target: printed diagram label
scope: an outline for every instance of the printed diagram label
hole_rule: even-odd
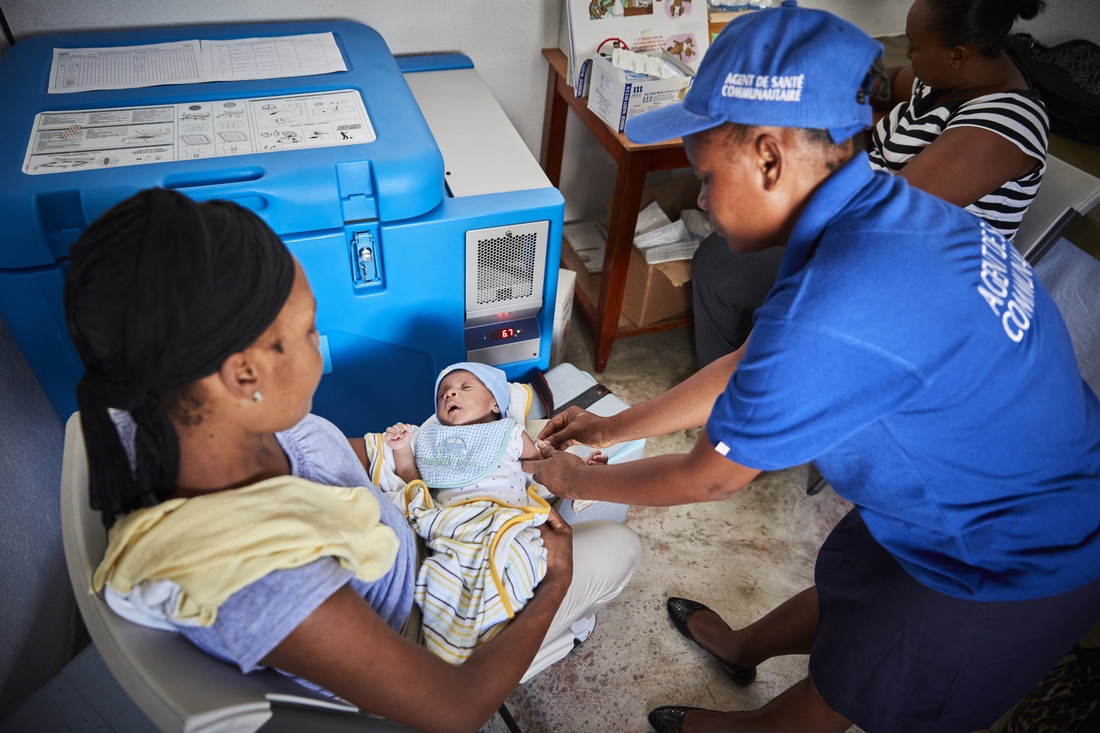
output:
[[[368,143],[377,139],[359,93],[352,89],[324,93],[77,111],[44,112],[36,115],[22,171],[33,175],[164,162]]]

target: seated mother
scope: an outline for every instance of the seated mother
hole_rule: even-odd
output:
[[[459,667],[446,663],[415,642],[419,630],[413,592],[418,563],[415,537],[399,510],[372,487],[362,459],[335,426],[309,411],[322,371],[313,295],[303,269],[275,234],[254,214],[229,202],[197,203],[172,191],[153,188],[118,204],[92,224],[73,247],[64,291],[70,334],[87,370],[76,389],[90,466],[91,503],[111,530],[109,548],[96,576],[112,608],[141,623],[177,630],[200,648],[248,672],[267,665],[340,696],[362,709],[422,730],[479,728],[515,687],[545,639],[554,639],[615,597],[629,580],[640,554],[637,536],[618,522],[587,522],[572,529],[554,513],[541,530],[549,567],[530,604]]]

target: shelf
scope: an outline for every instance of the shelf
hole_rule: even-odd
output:
[[[540,162],[552,185],[560,186],[566,122],[571,110],[617,164],[616,182],[608,220],[607,247],[602,274],[590,276],[582,266],[569,267],[578,273],[576,298],[584,317],[592,324],[595,337],[594,371],[600,373],[605,368],[614,341],[618,338],[685,326],[692,322],[689,315],[669,319],[640,328],[621,315],[621,308],[634,232],[647,172],[690,166],[680,138],[651,145],[641,145],[630,142],[622,133],[616,133],[587,108],[587,99],[578,99],[566,80],[568,61],[560,49],[549,48],[541,50],[549,65],[547,91]],[[568,257],[563,246],[563,261]]]

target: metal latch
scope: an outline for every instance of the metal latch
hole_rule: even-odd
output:
[[[353,272],[353,277],[356,283],[361,285],[376,282],[380,279],[377,262],[378,256],[377,245],[371,231],[361,231],[355,233],[352,238]]]

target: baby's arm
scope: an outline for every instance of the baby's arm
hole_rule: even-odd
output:
[[[386,444],[392,449],[394,457],[394,471],[405,483],[421,479],[412,449],[413,427],[404,423],[397,423],[386,430],[384,437]]]
[[[531,437],[525,431],[521,431],[522,449],[520,458],[523,460],[535,460],[542,459],[542,454],[535,444]]]

